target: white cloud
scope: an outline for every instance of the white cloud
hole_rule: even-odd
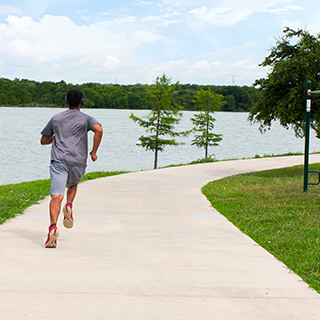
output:
[[[103,62],[103,67],[105,67],[109,70],[116,70],[119,65],[121,62],[121,60],[116,57],[111,56],[107,55],[104,64]]]
[[[173,82],[178,81],[181,83],[215,84],[224,85],[231,85],[234,77],[236,85],[245,85],[243,84],[251,85],[254,80],[258,77],[265,77],[265,70],[257,66],[257,64],[250,60],[242,60],[234,62],[225,62],[219,61],[209,62],[205,60],[192,61],[182,60],[180,61],[176,61],[161,63],[153,66],[149,71],[149,76],[148,80],[150,81],[163,72],[169,75],[175,75]]]
[[[158,42],[169,45],[168,39],[162,36],[146,30],[131,30],[126,33],[112,33],[99,26],[77,26],[67,17],[46,15],[38,23],[29,17],[21,17],[9,16],[5,24],[0,24],[0,56],[7,63],[0,65],[2,76],[6,75],[6,69],[17,69],[18,77],[38,80],[49,79],[70,81],[75,83],[95,81],[101,82],[112,81],[117,77],[122,78],[116,74],[123,74],[124,83],[133,80],[135,83],[137,75],[142,69],[134,55],[136,49]],[[129,81],[127,76],[131,71],[135,75]]]
[[[311,34],[316,35],[320,34],[320,20],[318,23],[318,21],[316,22],[311,24],[303,27],[303,29],[306,28]]]
[[[166,6],[178,7],[180,8],[193,6],[193,7],[202,5],[203,4],[213,4],[212,1],[208,0],[207,1],[203,0],[162,0],[163,5]]]
[[[230,28],[241,21],[247,20],[257,12],[261,13],[282,14],[302,9],[299,6],[291,5],[292,0],[273,0],[260,2],[255,0],[227,0],[223,1],[201,0],[164,0],[153,4],[153,13],[141,18],[141,22],[147,24],[151,27],[162,26],[167,27],[176,24],[185,25],[193,30],[198,30],[204,28],[218,26]],[[152,5],[149,1],[147,6],[152,7]]]
[[[0,5],[0,15],[20,15],[22,14],[22,10],[21,9],[11,5]]]
[[[99,25],[104,28],[113,27],[125,26],[127,27],[128,25],[136,23],[138,20],[138,18],[133,16],[126,16],[128,17],[120,18],[116,18],[112,20],[107,20],[100,23]]]
[[[121,5],[117,6],[99,3],[99,12],[80,6],[75,16],[37,15],[35,18],[21,16],[16,7],[0,6],[0,11],[12,12],[5,22],[0,23],[0,62],[0,73],[4,76],[42,80],[65,81],[74,83],[89,82],[111,82],[116,80],[120,83],[150,83],[163,72],[179,81],[203,84],[231,84],[234,75],[236,84],[250,84],[257,78],[264,76],[265,70],[257,66],[266,57],[269,46],[268,37],[272,38],[272,43],[282,30],[282,14],[290,27],[300,26],[296,15],[285,15],[301,9],[295,0],[272,0],[268,1],[244,0],[165,0],[159,1],[135,0],[125,7]],[[256,20],[262,16],[277,17],[269,23],[271,31],[266,30],[266,23],[259,29]],[[50,6],[46,5],[45,12],[50,12]],[[319,24],[313,23],[313,28],[317,28]],[[74,22],[80,20],[80,25]],[[67,11],[60,11],[65,15]],[[276,21],[277,25],[270,25]],[[262,43],[264,47],[259,49]]]
[[[138,31],[134,31],[132,35],[130,35],[130,42],[131,42],[136,46],[140,44],[148,43],[152,43],[158,41],[160,41],[164,43],[168,43],[168,41],[165,37],[158,35],[146,30],[142,30]]]
[[[256,12],[260,12],[281,13],[286,12],[292,10],[298,10],[301,8],[297,6],[287,6],[287,0],[281,1],[277,0],[258,2],[260,1],[246,0],[239,1],[233,0],[228,0],[223,2],[220,2],[219,6],[211,5],[200,6],[188,11],[191,16],[191,21],[194,22],[196,21],[198,25],[232,26],[243,20],[247,19]],[[280,4],[280,7],[275,6]]]
[[[256,12],[283,13],[296,10],[301,10],[300,6],[290,5],[291,0],[273,0],[267,1],[245,0],[232,0],[218,1],[200,0],[196,1],[172,0],[163,0],[161,15],[162,19],[171,19],[180,16],[179,22],[180,24],[183,20],[191,25],[199,27],[211,25],[214,26],[232,26],[243,20],[247,19]]]
[[[142,18],[141,22],[146,23],[151,23],[158,22],[162,21],[162,18],[159,16],[149,15],[151,16],[149,16]]]
[[[121,36],[111,34],[100,28],[93,26],[76,26],[68,17],[51,16],[47,15],[42,18],[40,22],[35,22],[31,18],[25,17],[20,18],[9,16],[7,20],[8,24],[0,24],[0,54],[5,61],[8,68],[19,68],[20,75],[25,70],[29,75],[23,77],[31,78],[33,73],[35,79],[43,78],[54,77],[54,73],[61,74],[59,78],[68,71],[78,73],[76,70],[86,69],[89,65],[93,71],[99,69],[108,69],[111,65],[105,57],[115,57],[118,59],[122,58],[132,52],[130,45],[125,42]],[[44,72],[45,69],[46,74],[38,74]],[[25,69],[20,69],[22,65]]]
[[[285,27],[290,27],[291,29],[298,30],[296,29],[300,28],[304,29],[305,27],[306,26],[301,26],[300,22],[296,20],[295,21],[291,21],[285,20],[284,22],[283,20],[282,26],[282,30]]]
[[[104,57],[108,55],[121,58],[130,57],[135,48],[145,43],[151,43],[157,41],[165,41],[164,37],[145,30],[128,32],[127,34],[122,33],[118,34],[111,33],[98,26],[77,26],[68,17],[45,15],[40,22],[36,22],[28,17],[24,17],[20,18],[12,16],[7,17],[7,24],[0,24],[0,53],[5,55],[9,61],[18,57],[25,58],[31,58],[36,61],[48,61],[57,60],[67,57],[77,57],[90,55]]]
[[[141,1],[136,1],[135,4],[139,6],[150,6],[154,5],[154,2],[150,1],[145,1],[139,0]]]
[[[264,58],[259,56],[261,55],[256,52],[257,48],[257,43],[253,42],[247,42],[239,46],[224,47],[218,50],[203,53],[195,57],[194,59],[199,60],[204,60],[208,62],[208,63],[212,63],[216,61],[221,61],[219,62],[226,63],[232,61],[249,61],[249,60],[257,65],[262,61],[259,60]]]
[[[274,9],[272,8],[264,10],[265,12],[269,12],[275,14],[284,14],[290,11],[300,11],[301,9],[301,7],[297,6],[283,6],[285,7],[275,8]]]
[[[235,24],[249,16],[253,12],[249,10],[238,11],[230,8],[224,8],[220,7],[214,8],[209,8],[204,6],[189,11],[192,21],[196,20],[200,25],[208,24],[211,25],[227,26],[231,26]]]
[[[266,1],[246,0],[224,0],[223,3],[221,1],[220,4],[227,8],[232,8],[237,11],[238,10],[243,10],[248,11],[246,10],[255,11],[264,11],[269,9],[277,5],[286,6],[287,6],[288,1],[286,0],[270,0]]]

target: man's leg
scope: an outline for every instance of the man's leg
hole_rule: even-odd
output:
[[[56,162],[51,162],[50,167],[50,171],[51,185],[50,190],[51,200],[49,205],[50,219],[50,223],[48,237],[44,245],[48,248],[55,248],[57,245],[57,240],[59,233],[56,223],[57,224],[58,219],[61,208],[61,203],[62,203],[65,191],[65,187],[67,178],[67,172],[64,165],[60,163]]]
[[[72,205],[77,192],[77,190],[78,184],[77,184],[75,185],[74,185],[70,187],[68,187],[67,192],[67,203],[71,204]]]
[[[72,228],[74,224],[73,213],[73,202],[77,193],[78,184],[79,182],[82,178],[85,172],[85,167],[83,166],[70,166],[72,165],[68,166],[68,179],[67,198],[67,202],[65,206],[63,208],[64,218],[63,223],[66,228]]]
[[[62,194],[54,194],[51,199],[49,207],[50,215],[50,222],[49,231],[47,239],[45,243],[45,247],[48,248],[56,248],[57,244],[57,239],[59,235],[59,231],[57,227],[57,222],[61,207],[61,205],[64,195]]]
[[[68,203],[72,205],[75,198],[77,192],[78,184],[82,178],[85,172],[85,167],[83,166],[73,166],[69,165],[68,168],[68,179],[67,198],[67,203]]]
[[[67,202],[65,206],[63,208],[64,218],[63,223],[66,228],[72,228],[74,224],[73,213],[73,202],[77,192],[77,184],[70,186],[68,186],[67,193]]]
[[[57,224],[58,217],[61,209],[61,204],[63,200],[64,195],[62,194],[53,194],[50,203],[50,224]]]
[[[68,171],[65,164],[57,162],[51,162],[50,167],[50,172],[51,184],[50,193],[51,197],[50,206],[50,224],[56,224],[58,219],[59,214],[61,209],[61,204],[63,200],[64,196],[66,183],[68,175]]]

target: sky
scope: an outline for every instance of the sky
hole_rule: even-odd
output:
[[[320,4],[314,0],[270,0],[266,1],[248,0],[165,0],[158,1],[142,0],[88,0],[0,0],[0,78],[58,82],[62,80],[68,83],[79,84],[92,82],[103,83],[134,84],[152,84],[158,76],[166,74],[173,83],[211,85],[226,85],[251,86],[255,80],[267,76],[268,69],[259,66],[275,44],[277,39],[282,36],[284,27],[307,29],[313,35],[320,33]]]

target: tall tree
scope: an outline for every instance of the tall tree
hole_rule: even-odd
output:
[[[219,111],[221,107],[225,103],[223,95],[218,94],[211,92],[209,86],[206,90],[201,89],[196,93],[195,105],[200,112],[194,116],[191,120],[194,126],[195,138],[193,139],[191,144],[196,146],[200,148],[204,148],[205,154],[205,159],[209,158],[208,157],[208,151],[209,147],[217,146],[222,139],[222,135],[213,133],[215,119],[212,115],[215,111]]]
[[[296,31],[286,27],[284,30],[284,36],[277,40],[276,45],[272,47],[269,55],[259,66],[271,68],[266,78],[262,78],[255,81],[254,86],[258,87],[261,95],[259,100],[250,112],[249,119],[260,124],[260,131],[263,132],[271,128],[272,121],[279,120],[280,124],[287,129],[291,126],[295,131],[296,136],[303,137],[305,128],[306,84],[308,80],[312,81],[313,90],[320,90],[320,84],[319,74],[320,70],[320,35],[314,36],[307,31],[300,29]],[[320,135],[320,123],[319,100],[314,100],[310,116],[311,118],[311,126],[315,131],[319,139]]]
[[[148,136],[141,136],[139,139],[141,143],[140,146],[144,147],[147,150],[154,151],[154,169],[158,168],[158,151],[163,152],[166,145],[180,145],[174,138],[182,135],[186,135],[186,132],[178,132],[174,131],[175,127],[180,121],[182,116],[182,107],[172,104],[172,95],[178,83],[171,85],[171,80],[164,73],[161,77],[157,77],[155,84],[149,87],[149,93],[153,103],[151,112],[145,118],[140,118],[131,114],[130,117],[133,121],[138,123],[142,127],[146,128],[146,132],[151,134]]]

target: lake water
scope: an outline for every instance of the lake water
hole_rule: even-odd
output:
[[[49,178],[50,146],[40,146],[40,132],[52,116],[56,113],[63,111],[63,109],[48,108],[22,108],[0,107],[0,185]],[[129,117],[131,112],[140,117],[145,115],[150,111],[142,110],[129,110],[85,109],[84,112],[93,116],[103,124],[104,134],[98,153],[98,159],[94,164],[89,158],[87,172],[96,171],[113,171],[117,170],[134,171],[152,169],[154,154],[136,145],[139,137],[145,133],[144,129],[132,121]],[[271,130],[262,135],[258,129],[258,125],[252,125],[247,121],[248,113],[217,112],[214,116],[216,119],[214,132],[223,134],[223,139],[218,147],[211,148],[209,153],[214,154],[218,160],[227,159],[254,157],[255,155],[274,154],[281,154],[289,152],[304,152],[304,139],[295,138],[293,131],[282,128],[278,123],[274,123]],[[185,142],[185,145],[167,147],[163,153],[159,153],[158,167],[174,164],[187,163],[204,157],[204,150],[191,145],[192,135],[186,138],[176,140],[180,142]],[[191,129],[192,125],[190,119],[195,112],[184,111],[181,123],[176,127],[180,131]],[[312,132],[310,142],[310,152],[320,151],[320,142]],[[89,152],[92,145],[93,134],[89,131]]]

